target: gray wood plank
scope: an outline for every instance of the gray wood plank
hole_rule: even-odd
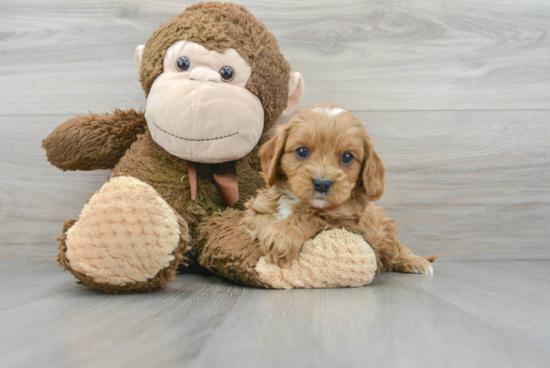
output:
[[[540,272],[549,266],[549,261],[495,262],[438,262],[433,276],[421,275],[386,274],[377,276],[370,286],[353,289],[302,290],[277,291],[246,288],[230,284],[213,277],[183,275],[161,292],[136,295],[108,295],[82,286],[23,304],[0,313],[0,366],[18,368],[37,364],[43,367],[149,367],[153,366],[226,367],[252,367],[301,366],[306,367],[365,366],[388,367],[545,367],[550,356],[548,345],[532,344],[546,325],[535,326],[536,321],[547,322],[547,313],[540,307],[546,300],[539,300],[540,288],[549,278]],[[518,320],[529,321],[520,333],[507,321],[513,312]],[[51,263],[52,269],[37,272],[45,275],[60,271]],[[38,273],[29,273],[20,277],[32,282]],[[0,276],[4,277],[7,261],[1,261]],[[519,288],[526,280],[534,280],[532,287]],[[478,312],[489,307],[493,315]],[[52,284],[60,281],[48,278]]]
[[[356,110],[548,109],[550,97],[550,38],[550,4],[544,0],[462,1],[447,0],[437,2],[418,0],[404,2],[347,0],[335,2],[331,0],[279,2],[249,0],[238,2],[246,6],[272,30],[294,69],[303,73],[308,87],[304,105],[323,102],[337,103]],[[143,43],[159,25],[196,1],[101,1],[89,0],[73,2],[67,0],[27,1],[4,0],[1,5],[0,72],[3,87],[0,91],[0,114],[36,114],[83,113],[90,109],[100,112],[113,107],[143,107],[145,101],[138,82],[133,60],[134,48]]]
[[[62,272],[63,268],[57,267],[57,263],[52,260],[50,262],[36,261],[31,258],[27,260],[0,260],[0,273],[2,282],[0,284],[0,312],[15,308],[21,305],[50,296],[78,287],[73,276],[67,272]]]
[[[212,277],[182,275],[165,291],[143,295],[107,295],[74,284],[74,279],[55,264],[56,238],[64,219],[77,216],[87,196],[104,182],[108,172],[63,173],[48,165],[39,142],[57,125],[73,115],[122,108],[143,108],[145,103],[133,62],[133,52],[159,25],[195,1],[82,0],[21,1],[3,0],[0,5],[0,279],[0,367],[177,366],[391,366],[415,367],[546,366],[549,358],[550,333],[548,261],[437,262],[434,277],[390,274],[379,276],[370,286],[358,289],[271,291],[243,288]],[[330,0],[280,2],[240,0],[274,32],[294,69],[303,73],[308,88],[303,106],[323,102],[337,103],[354,111],[372,135],[388,170],[386,193],[380,202],[398,223],[401,239],[422,256],[438,252],[442,260],[550,259],[549,234],[550,140],[550,63],[550,4],[543,0],[386,1]]]
[[[72,116],[68,115],[0,117],[0,155],[3,159],[0,164],[0,172],[4,173],[0,185],[0,244],[0,258],[26,258],[30,256],[45,259],[54,259],[57,247],[55,239],[61,232],[63,220],[70,218],[77,218],[89,194],[98,189],[108,176],[108,171],[80,172],[63,172],[48,163],[41,142],[55,127]]]
[[[208,278],[192,275],[187,275],[171,283],[169,288],[161,292],[133,295],[112,295],[96,291],[83,286],[60,293],[0,313],[0,366],[13,368],[34,365],[42,367],[130,367],[185,366],[197,356],[243,292],[242,288],[224,282],[213,277]]]
[[[550,257],[549,229],[550,217],[550,151],[547,143],[550,139],[550,113],[543,111],[524,112],[504,111],[466,111],[448,112],[396,112],[378,113],[372,112],[356,113],[378,145],[376,147],[387,168],[386,190],[380,204],[386,208],[388,215],[396,220],[401,239],[423,255],[437,253],[446,258],[459,259],[537,259]]]
[[[529,341],[550,352],[550,275],[548,271],[549,261],[476,261],[474,262],[449,262],[440,265],[436,263],[437,276],[427,282],[421,279],[405,275],[396,281],[408,287],[418,287],[446,301],[477,318],[487,322],[506,333],[510,333],[527,341]]]
[[[252,291],[242,296],[193,367],[211,367],[230,362],[235,366],[261,366],[267,362],[273,366],[327,367],[343,366],[358,367],[539,367],[546,366],[550,350],[536,347],[504,326],[496,326],[445,301],[431,293],[433,283],[460,285],[461,289],[470,291],[476,286],[460,280],[462,262],[447,262],[436,265],[435,276],[388,274],[378,275],[370,286],[357,289],[309,290],[279,291],[257,295]],[[516,312],[535,323],[547,315],[523,309]],[[526,307],[538,294],[531,289],[530,297],[522,301]],[[520,296],[511,290],[503,299],[508,300]],[[497,315],[502,312],[501,308],[492,311]],[[470,304],[475,305],[477,300],[471,299]],[[223,341],[237,341],[229,345]],[[447,271],[447,265],[455,266]],[[530,333],[536,334],[531,327]]]
[[[550,230],[547,225],[550,221],[550,152],[547,145],[550,140],[549,113],[545,111],[526,112],[522,111],[443,111],[439,112],[360,112],[355,114],[365,125],[377,144],[376,148],[387,167],[386,192],[380,203],[397,222],[401,240],[422,255],[437,253],[444,259],[550,259]],[[40,142],[52,129],[71,116],[0,116],[0,157],[0,172],[4,173],[0,186],[0,243],[0,257],[53,259],[56,252],[55,237],[59,234],[63,219],[77,217],[89,193],[97,189],[107,177],[108,172],[61,172],[46,161]]]

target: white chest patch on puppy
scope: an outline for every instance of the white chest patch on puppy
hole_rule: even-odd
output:
[[[287,219],[290,215],[294,214],[294,210],[295,206],[298,202],[298,199],[293,193],[284,191],[287,192],[282,195],[279,199],[277,207],[277,213],[276,218],[279,220]]]

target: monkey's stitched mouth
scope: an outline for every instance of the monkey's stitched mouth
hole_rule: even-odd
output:
[[[163,129],[160,127],[154,122],[153,121],[154,126],[164,133],[174,137],[180,139],[187,141],[209,141],[218,140],[231,137],[239,134],[239,132],[237,132],[223,136],[217,137],[207,138],[197,139],[182,137],[176,135]]]

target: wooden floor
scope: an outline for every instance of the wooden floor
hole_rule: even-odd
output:
[[[29,367],[337,367],[550,367],[550,2],[546,0],[239,0],[273,31],[293,70],[303,73],[307,92],[301,107],[326,102],[340,104],[354,113],[366,126],[387,169],[386,190],[380,203],[397,223],[401,240],[421,255],[439,254],[434,276],[386,274],[377,277],[371,285],[357,289],[270,291],[239,287],[210,276],[182,275],[163,292],[129,296],[107,295],[78,285],[55,264],[56,241],[64,219],[77,217],[89,193],[101,187],[109,172],[62,172],[49,165],[39,143],[59,124],[77,114],[102,113],[116,107],[144,109],[145,100],[134,64],[134,51],[161,24],[196,0],[0,0],[0,368]]]
[[[165,290],[145,295],[110,295],[75,284],[74,279],[51,262],[1,261],[0,267],[0,368],[57,367],[291,367],[547,367],[550,360],[550,261],[466,261],[436,263],[434,275],[385,274],[377,276],[369,286],[353,289],[273,291],[240,287],[209,276],[182,275]]]

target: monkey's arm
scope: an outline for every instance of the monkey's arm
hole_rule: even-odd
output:
[[[138,135],[143,134],[147,128],[144,113],[133,110],[125,110],[115,109],[111,114],[77,116],[60,125],[47,137],[42,141],[42,146],[46,151],[47,157],[50,163],[63,170],[85,170],[108,169],[113,168],[125,152],[136,139]]]

